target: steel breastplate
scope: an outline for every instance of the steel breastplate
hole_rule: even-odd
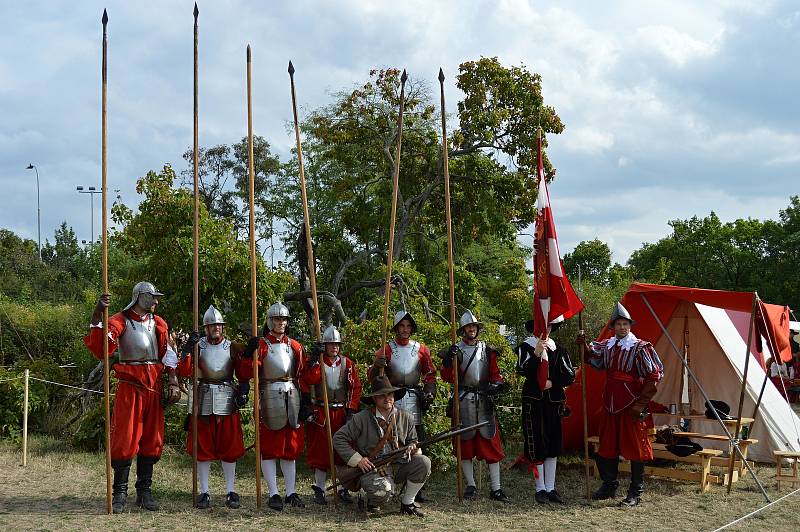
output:
[[[139,322],[126,317],[126,326],[122,334],[117,338],[117,351],[120,362],[136,362],[140,363],[147,362],[158,362],[158,341],[156,333],[156,325],[155,318],[149,314],[149,318]]]
[[[474,346],[467,345],[462,341],[458,343],[458,347],[463,354],[460,364],[459,370],[463,372],[461,378],[460,384],[469,387],[477,387],[488,382],[489,376],[488,352],[484,342],[480,341]]]
[[[205,336],[199,342],[199,361],[200,377],[204,379],[219,381],[230,381],[233,379],[234,369],[233,361],[230,356],[230,350],[231,342],[226,339],[217,344],[210,344]]]
[[[260,377],[267,380],[282,379],[293,379],[295,371],[295,357],[289,343],[278,342],[274,344],[269,342],[266,338],[261,338],[268,346],[268,351],[262,361],[262,365],[260,371]]]
[[[404,346],[399,345],[394,341],[388,342],[392,355],[389,365],[392,384],[396,386],[414,386],[418,384],[420,379],[420,367],[419,354],[420,344],[413,340]]]
[[[343,372],[346,372],[345,361],[340,358],[340,363],[332,367],[322,362],[322,367],[325,372],[326,383],[328,392],[328,398],[330,403],[345,403],[347,400],[347,387]],[[315,396],[315,400],[322,401],[323,397],[320,384],[314,386]]]

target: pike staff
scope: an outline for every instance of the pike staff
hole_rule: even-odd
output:
[[[102,56],[101,77],[102,81],[101,98],[101,175],[102,221],[101,268],[102,290],[103,294],[109,294],[108,273],[107,208],[107,30],[108,16],[105,8],[101,19],[102,25]],[[102,325],[103,333],[103,374],[105,421],[105,449],[106,483],[107,492],[106,501],[107,513],[112,515],[112,490],[110,422],[111,411],[110,406],[110,373],[108,340],[108,324],[109,314],[107,305],[103,311]]]
[[[252,114],[252,97],[251,48],[248,43],[246,51],[247,105],[248,135],[248,169],[249,201],[249,234],[251,277],[251,336],[258,336],[257,313],[256,251],[254,193],[254,160]],[[255,349],[252,356],[253,375],[255,391],[254,396],[253,416],[255,431],[255,440],[254,445],[256,458],[255,476],[257,509],[261,507],[261,471],[259,465],[260,457],[260,395],[258,361],[258,349]]]
[[[303,209],[307,264],[311,290],[315,339],[318,344],[321,340],[321,336],[316,279],[315,260],[311,235],[311,227],[303,160],[296,99],[296,92],[294,78],[295,69],[291,61],[289,61],[288,70],[290,81],[292,106],[299,170],[300,187]],[[320,365],[321,385],[325,418],[325,424],[328,442],[328,451],[332,485],[336,485],[336,472],[333,449],[326,372]],[[334,504],[338,504],[338,493],[334,489]],[[323,365],[324,361],[320,359],[319,363]],[[386,318],[384,314],[384,324]]]
[[[382,347],[386,345],[387,339],[387,329],[388,313],[391,291],[391,283],[394,247],[394,242],[396,215],[399,187],[400,160],[402,139],[403,121],[405,99],[404,88],[408,76],[404,68],[401,78],[401,84],[399,110],[397,132],[397,142],[395,152],[393,175],[393,189],[390,219],[390,228],[386,272],[384,302],[383,313],[381,325],[382,334],[381,353],[381,357],[385,358],[385,351]],[[384,367],[380,367],[380,375],[384,376]]]
[[[588,425],[587,402],[586,377],[586,371],[589,365],[582,363],[581,370],[581,388],[582,410],[583,441],[584,445],[585,492],[586,499],[591,501],[590,484],[589,447],[588,444]],[[578,312],[578,326],[580,336],[585,334],[583,326],[582,311]],[[579,265],[578,274],[578,291],[581,298],[583,297],[582,288],[581,270]],[[583,359],[582,352],[579,356]]]
[[[448,258],[449,297],[450,313],[450,329],[451,343],[455,344],[457,339],[456,330],[456,313],[454,285],[454,268],[450,188],[447,132],[446,127],[446,114],[444,88],[445,77],[441,68],[438,77],[440,84],[442,131],[442,152],[445,199],[445,212],[447,232]],[[453,357],[453,415],[452,419],[453,427],[457,429],[460,425],[459,377],[458,357]],[[463,481],[461,465],[461,438],[457,437],[454,441],[457,463],[457,492],[459,501],[463,501]]]
[[[194,204],[193,223],[193,331],[199,331],[199,200],[198,141],[198,17],[199,11],[195,2],[193,13],[194,17],[193,106],[193,200]],[[198,385],[199,363],[199,346],[195,343],[193,355],[192,382],[192,463],[193,505],[196,506],[198,494],[198,430],[199,400]]]

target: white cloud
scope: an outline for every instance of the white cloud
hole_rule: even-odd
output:
[[[637,30],[636,44],[654,49],[675,65],[682,67],[692,60],[700,58],[704,59],[714,55],[719,51],[720,45],[725,33],[725,28],[721,29],[707,42],[682,32],[673,27],[660,25],[642,27]]]
[[[588,127],[579,127],[572,130],[566,130],[564,137],[566,144],[566,148],[575,152],[582,152],[590,154],[596,154],[609,149],[614,145],[614,135],[608,132],[601,131]]]

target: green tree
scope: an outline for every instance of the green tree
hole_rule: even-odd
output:
[[[583,279],[602,285],[608,284],[610,279],[611,262],[611,250],[607,244],[596,238],[590,241],[581,241],[572,252],[564,255],[563,260],[564,267],[567,274],[571,279],[577,279],[579,270]]]

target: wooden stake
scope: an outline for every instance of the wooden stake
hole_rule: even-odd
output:
[[[299,176],[304,219],[304,225],[308,271],[311,288],[313,304],[313,322],[316,342],[320,342],[321,336],[316,279],[316,268],[311,231],[310,215],[309,211],[300,133],[294,79],[295,68],[290,60],[288,67],[290,79],[292,106],[299,170]],[[320,369],[326,432],[327,431],[329,463],[331,471],[331,480],[334,486],[336,482],[336,473],[332,437],[328,392],[324,367],[324,358],[319,361]],[[338,491],[334,490],[334,504],[338,505]]]
[[[103,28],[101,76],[102,80],[101,101],[101,189],[102,217],[101,270],[102,290],[103,294],[109,294],[108,273],[107,195],[107,30],[108,16],[105,8],[101,20]],[[108,337],[108,323],[109,313],[106,306],[103,311],[102,325],[103,331],[103,371],[105,422],[105,450],[106,472],[106,485],[107,489],[106,500],[107,513],[112,515],[112,482],[110,420],[111,416],[110,397],[110,371]]]
[[[251,336],[258,336],[257,305],[256,252],[255,221],[254,192],[254,182],[255,178],[252,115],[252,89],[251,48],[248,43],[246,53],[247,103],[248,135],[248,164],[249,186],[249,231],[251,274]],[[252,365],[255,391],[254,396],[253,416],[255,431],[255,475],[257,508],[261,508],[262,501],[261,492],[261,475],[260,464],[261,460],[260,431],[260,390],[258,360],[260,350],[256,349],[253,353]]]
[[[387,342],[387,333],[388,311],[390,301],[395,229],[396,215],[399,187],[400,162],[403,126],[404,104],[404,88],[408,76],[404,69],[401,78],[400,105],[399,110],[397,132],[397,142],[395,152],[395,156],[393,174],[393,189],[390,219],[390,227],[388,247],[383,314],[381,326],[382,334],[382,341],[380,350],[381,356],[385,358],[385,346]],[[380,375],[384,376],[384,367],[380,367]]]
[[[23,411],[23,446],[22,444],[23,459],[22,464],[24,468],[27,464],[27,447],[28,425],[29,397],[29,369],[25,369],[24,374],[24,388]]]
[[[193,71],[194,75],[193,94],[193,173],[194,195],[193,237],[193,331],[199,331],[199,181],[198,152],[199,146],[198,135],[198,10],[196,2],[193,9],[194,20],[194,54]],[[197,505],[198,493],[198,436],[199,396],[198,384],[199,368],[199,348],[196,343],[193,350],[193,357],[192,378],[193,382],[192,391],[192,465],[193,505]]]
[[[440,84],[442,132],[442,153],[445,196],[445,212],[447,233],[448,257],[449,298],[450,312],[450,335],[452,344],[456,344],[456,314],[454,276],[454,262],[449,171],[448,139],[446,125],[446,111],[444,89],[444,83],[445,77],[441,68],[438,77]],[[452,426],[456,429],[460,427],[460,414],[458,357],[454,357],[453,410]],[[456,436],[455,441],[455,452],[457,460],[456,476],[457,486],[457,494],[459,501],[463,501],[463,473],[461,467],[461,436]]]

